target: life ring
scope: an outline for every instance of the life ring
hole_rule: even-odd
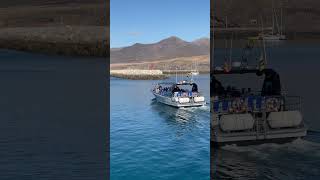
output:
[[[270,112],[273,111],[278,111],[280,107],[280,103],[278,99],[276,98],[270,98],[266,100],[266,110]]]

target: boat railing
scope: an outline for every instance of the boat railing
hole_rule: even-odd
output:
[[[296,110],[301,111],[301,99],[299,96],[295,96],[279,95],[271,96],[251,95],[246,96],[236,97],[213,97],[211,105],[211,112],[218,114],[224,114],[245,113],[264,112],[287,111]]]
[[[193,97],[202,96],[202,93],[198,91],[198,92],[189,91],[189,90],[180,91],[172,92],[172,88],[166,87],[164,88],[156,88],[152,89],[152,93],[153,92],[160,95],[165,96],[182,97]]]

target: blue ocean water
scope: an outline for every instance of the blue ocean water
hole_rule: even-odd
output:
[[[185,108],[179,109],[161,104],[157,103],[150,91],[157,81],[151,80],[128,80],[112,78],[110,85],[110,92],[111,104],[110,150],[111,180],[121,179],[122,180],[130,179],[149,180],[156,179],[175,180],[179,179],[186,180],[203,180],[210,179],[210,114],[209,105],[204,107],[196,108]],[[209,99],[209,75],[200,75],[195,79],[199,86],[200,91],[204,93],[208,101]],[[175,81],[175,76],[169,80]]]
[[[88,58],[55,56],[4,50],[0,50],[0,158],[0,179],[7,180],[43,180],[52,179],[59,180],[86,179],[99,180],[107,178],[108,145],[107,132],[107,97],[105,77],[106,62],[104,58]]]
[[[288,42],[271,43],[267,43],[267,53],[268,67],[275,69],[280,74],[280,78],[282,82],[282,88],[288,95],[301,96],[302,100],[302,113],[306,124],[308,128],[307,136],[303,139],[298,139],[290,143],[282,144],[267,144],[247,146],[241,146],[231,145],[218,149],[211,148],[212,168],[212,178],[215,179],[276,179],[319,179],[320,172],[319,168],[320,164],[320,116],[318,103],[320,102],[320,98],[319,94],[320,90],[319,80],[320,74],[319,67],[320,47],[318,43],[306,42],[300,42],[286,41]],[[237,85],[251,84],[261,88],[261,81],[257,83],[250,77],[245,77],[241,79],[238,77],[231,80]],[[224,57],[225,49],[215,48],[215,61],[218,65]],[[233,48],[234,59],[241,57],[242,49]]]

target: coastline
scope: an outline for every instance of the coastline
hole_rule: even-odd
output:
[[[217,40],[225,39],[227,37],[231,37],[232,33],[233,35],[233,39],[246,39],[249,37],[259,36],[257,35],[261,32],[261,28],[250,27],[246,28],[245,27],[239,28],[230,28],[226,29],[224,28],[220,28],[216,27],[218,28],[214,28],[214,39]],[[299,31],[288,31],[283,33],[286,35],[287,40],[310,40],[319,39],[320,41],[320,32],[316,31],[307,32]],[[266,32],[270,32],[272,28],[265,28],[264,31]]]
[[[107,27],[99,26],[54,26],[50,27],[26,27],[4,28],[0,30],[0,48],[5,49],[10,49],[24,51],[43,53],[49,54],[66,55],[106,57],[109,55],[107,48],[109,48],[108,44],[107,35],[108,31]]]
[[[152,60],[145,62],[138,61],[133,63],[118,63],[110,64],[110,76],[116,77],[115,76],[126,79],[162,79],[166,78],[171,75],[178,74],[189,74],[192,70],[196,61],[197,65],[196,70],[201,74],[206,74],[210,73],[210,66],[209,55],[204,55],[202,56],[182,57],[170,59],[160,60]],[[140,73],[144,71],[148,72],[157,71],[157,70],[161,71],[163,75],[159,76],[160,77],[156,76],[151,73]],[[120,75],[111,72],[113,71],[124,71],[122,72],[131,71],[135,71],[135,74],[129,73],[123,73]]]
[[[135,80],[160,80],[170,78],[168,77],[177,74],[182,75],[180,74],[188,75],[190,74],[190,70],[168,70],[164,71],[158,70],[151,70],[133,69],[125,69],[121,70],[111,70],[110,72],[110,76],[112,77],[124,79]],[[199,74],[208,74],[211,72],[209,71],[199,71]]]

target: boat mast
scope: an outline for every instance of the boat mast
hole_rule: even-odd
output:
[[[276,10],[274,10],[275,18],[276,23],[277,27],[277,33],[280,33],[280,29],[277,15]]]
[[[177,70],[178,68],[176,66],[176,84],[178,82],[177,77]]]
[[[266,51],[265,42],[265,38],[262,38],[263,48],[264,62],[265,66],[267,63],[267,58]],[[261,27],[262,25],[261,29],[262,27],[262,33],[264,29],[263,25],[262,16],[261,17]]]
[[[227,52],[228,44],[226,36],[225,37],[225,59],[227,59]],[[225,28],[227,32],[228,25],[226,24],[228,23],[227,20],[228,22],[227,17],[226,15],[225,20],[226,18],[225,23]]]
[[[274,29],[275,27],[274,20],[275,16],[274,18],[275,15],[274,14],[274,5],[272,0],[272,35],[274,35]]]
[[[281,15],[280,20],[280,35],[282,35],[283,28],[282,30],[283,24],[283,14],[282,7],[281,5],[281,9],[280,12],[281,10],[280,14],[281,13],[280,17]]]
[[[233,34],[232,32],[231,38],[230,51],[229,63],[229,67],[231,67],[232,63],[232,53],[233,39]]]
[[[263,43],[264,53],[264,60],[266,66],[267,64],[267,57],[266,52],[265,39],[263,39]]]

